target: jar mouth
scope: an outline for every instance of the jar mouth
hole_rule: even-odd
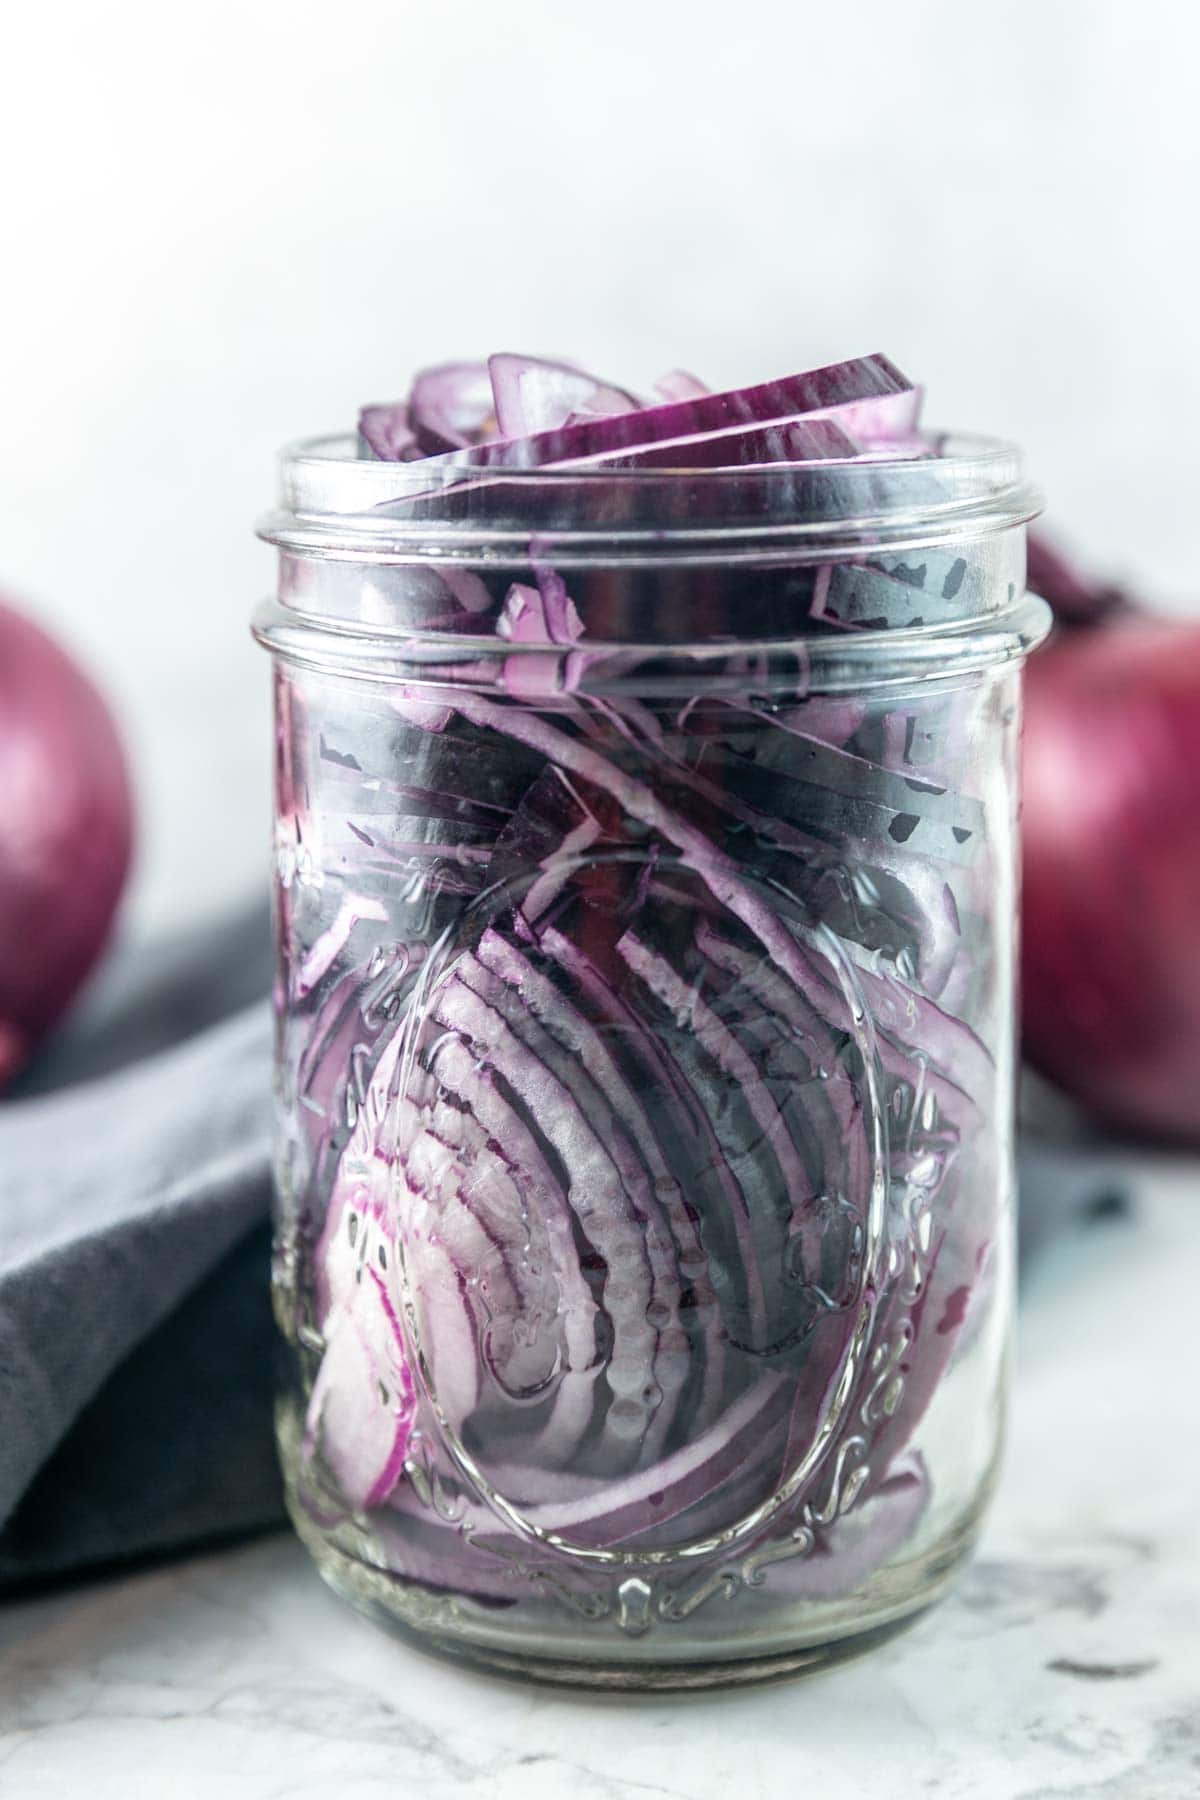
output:
[[[933,432],[905,448],[860,457],[707,469],[581,465],[568,468],[474,468],[430,459],[400,464],[359,457],[357,437],[345,434],[308,438],[286,447],[281,460],[279,506],[258,522],[258,536],[288,553],[387,563],[452,562],[481,567],[545,560],[564,567],[807,563],[879,548],[898,550],[947,546],[1023,526],[1041,510],[1041,495],[1028,479],[1019,449],[1004,441],[958,432]]]

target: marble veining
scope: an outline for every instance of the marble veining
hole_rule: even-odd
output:
[[[1139,1166],[1129,1215],[1090,1215],[1042,1249],[1024,1293],[1016,1412],[1005,1478],[979,1555],[952,1598],[906,1635],[865,1659],[809,1678],[756,1689],[682,1697],[595,1696],[523,1686],[425,1656],[378,1633],[321,1586],[298,1545],[286,1536],[70,1590],[0,1609],[0,1795],[5,1800],[208,1800],[382,1800],[382,1796],[485,1796],[487,1800],[774,1800],[774,1796],[819,1795],[822,1800],[935,1796],[940,1800],[1195,1800],[1200,1794],[1200,1447],[1194,1391],[1196,1270],[1200,1268],[1200,1178],[1190,1164]]]

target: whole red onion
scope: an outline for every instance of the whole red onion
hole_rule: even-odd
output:
[[[1058,630],[1027,667],[1023,767],[1023,1032],[1030,1061],[1108,1124],[1142,1133],[1200,1141],[1200,624],[1165,621],[1127,611],[1095,629]]]
[[[92,966],[107,937],[129,865],[132,841],[132,803],[126,764],[115,725],[102,697],[69,656],[32,621],[0,604],[0,1086],[21,1067],[38,1037],[60,1016]]]
[[[1082,568],[1052,540],[1039,531],[1030,531],[1027,544],[1027,585],[1035,593],[1047,601],[1053,609],[1056,626],[1090,626],[1131,609],[1134,603],[1126,589],[1119,584],[1096,578]]]

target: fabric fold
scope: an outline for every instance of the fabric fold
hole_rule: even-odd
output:
[[[266,934],[258,910],[173,948],[124,953],[75,1023],[0,1104],[0,1579],[14,1582],[265,1523],[280,1514],[271,1461],[269,1383],[261,1375],[270,1328],[265,1225],[270,1192],[272,1024],[265,998],[221,1018],[222,1006],[267,988]],[[253,1503],[246,1504],[246,1460],[255,1467]],[[238,1388],[239,1370],[254,1401],[249,1413]],[[168,1492],[176,1519],[163,1517]]]

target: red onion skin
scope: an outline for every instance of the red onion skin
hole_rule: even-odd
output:
[[[1076,563],[1075,558],[1039,530],[1030,530],[1027,544],[1027,585],[1035,593],[1047,601],[1054,613],[1056,625],[1089,627],[1103,620],[1107,621],[1134,606],[1132,596],[1122,587],[1106,580],[1095,578]]]
[[[130,862],[133,838],[132,794],[124,755],[112,716],[98,691],[61,647],[29,619],[0,604],[0,1087],[22,1067],[39,1037],[60,1017],[93,965],[107,939]]]
[[[1127,617],[1103,630],[1057,633],[1027,667],[1024,735],[1022,1008],[1025,1049],[1030,1061],[1110,1127],[1178,1141],[1200,1142],[1200,624]]]

